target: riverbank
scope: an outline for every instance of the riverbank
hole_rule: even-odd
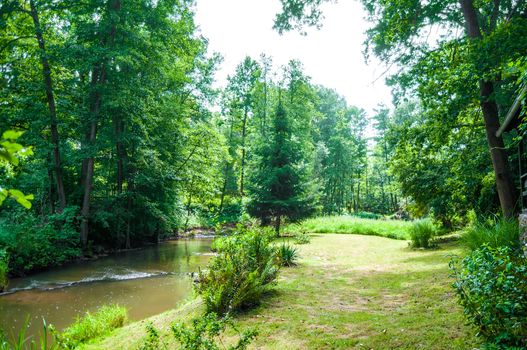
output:
[[[298,246],[301,258],[297,267],[283,269],[274,294],[266,298],[259,307],[236,317],[238,328],[256,327],[260,334],[251,347],[262,349],[439,349],[470,349],[477,346],[474,331],[466,326],[462,309],[458,306],[450,285],[451,281],[448,266],[449,256],[462,253],[455,242],[441,244],[439,249],[428,251],[409,250],[407,242],[371,236],[325,234],[313,236],[311,244]],[[109,336],[85,347],[87,349],[134,349],[140,344],[145,334],[145,323],[151,322],[166,335],[172,322],[183,322],[200,313],[201,307],[199,300],[191,300],[176,310],[169,311],[142,321],[133,323],[115,331]]]

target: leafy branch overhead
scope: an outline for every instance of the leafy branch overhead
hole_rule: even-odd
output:
[[[25,147],[15,141],[24,133],[22,131],[8,130],[2,134],[0,142],[0,167],[9,169],[20,164],[20,158],[22,158],[33,155],[32,147]],[[27,209],[31,208],[32,205],[30,201],[34,199],[33,194],[25,195],[20,190],[14,189],[8,189],[0,186],[0,206],[9,196]]]

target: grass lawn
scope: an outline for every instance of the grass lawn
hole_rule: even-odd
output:
[[[323,235],[314,235],[310,244],[298,246],[301,257],[299,266],[282,270],[274,295],[268,296],[259,307],[236,317],[239,328],[256,327],[261,333],[251,347],[255,349],[471,349],[477,346],[474,331],[466,326],[461,308],[457,304],[450,285],[451,281],[448,268],[449,255],[460,253],[459,249],[451,243],[441,245],[439,249],[428,251],[415,251],[408,248],[406,242],[372,236],[327,234]],[[115,331],[110,336],[86,347],[88,349],[134,349],[139,345],[144,334],[145,320],[128,325]],[[149,319],[163,332],[167,332],[172,321],[185,321],[203,310],[199,300],[194,300],[177,310],[170,311]]]
[[[344,216],[328,216],[308,219],[298,224],[292,224],[287,226],[284,230],[286,232],[301,232],[303,231],[311,233],[331,233],[354,234],[369,235],[385,237],[404,240],[409,238],[409,232],[412,222],[399,220],[376,220],[342,215]]]

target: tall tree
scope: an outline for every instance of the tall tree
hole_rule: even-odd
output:
[[[477,103],[485,126],[485,132],[495,176],[496,186],[503,214],[507,216],[513,215],[517,208],[517,193],[511,173],[508,157],[502,138],[495,136],[500,124],[499,112],[511,104],[511,94],[503,74],[508,63],[526,55],[527,42],[518,39],[527,34],[527,4],[523,1],[495,1],[449,0],[437,2],[421,1],[402,1],[380,2],[372,0],[362,0],[373,26],[368,32],[367,51],[390,63],[398,63],[402,69],[390,80],[401,91],[415,91],[422,100],[424,109],[438,109],[437,117],[451,122],[460,114],[469,113]],[[308,0],[304,1],[282,0],[283,12],[277,16],[275,26],[281,31],[308,25],[318,24],[321,16],[320,5],[325,0]],[[435,28],[441,28],[442,35],[433,42],[427,34]]]
[[[295,141],[293,124],[285,109],[282,101],[280,99],[274,115],[269,144],[262,144],[258,152],[258,160],[251,178],[249,212],[260,219],[265,223],[274,218],[274,224],[276,235],[280,235],[280,229],[283,218],[296,219],[309,215],[312,211],[313,199],[308,190],[308,183],[302,161],[302,145]]]

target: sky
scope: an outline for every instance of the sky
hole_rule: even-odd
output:
[[[349,104],[365,109],[371,115],[380,102],[391,106],[390,89],[385,84],[385,72],[386,66],[375,60],[366,63],[363,55],[365,32],[370,24],[365,20],[366,14],[359,1],[341,0],[337,3],[323,5],[324,14],[323,27],[319,30],[312,28],[307,31],[307,36],[303,36],[296,32],[291,32],[280,35],[272,29],[274,17],[280,10],[280,0],[197,0],[195,20],[202,34],[209,40],[209,51],[219,53],[225,58],[216,76],[218,86],[225,86],[228,75],[232,75],[236,66],[248,55],[257,60],[261,53],[271,56],[275,67],[287,64],[290,59],[298,59],[304,64],[305,74],[311,77],[313,83],[335,89],[339,94],[345,97]]]

